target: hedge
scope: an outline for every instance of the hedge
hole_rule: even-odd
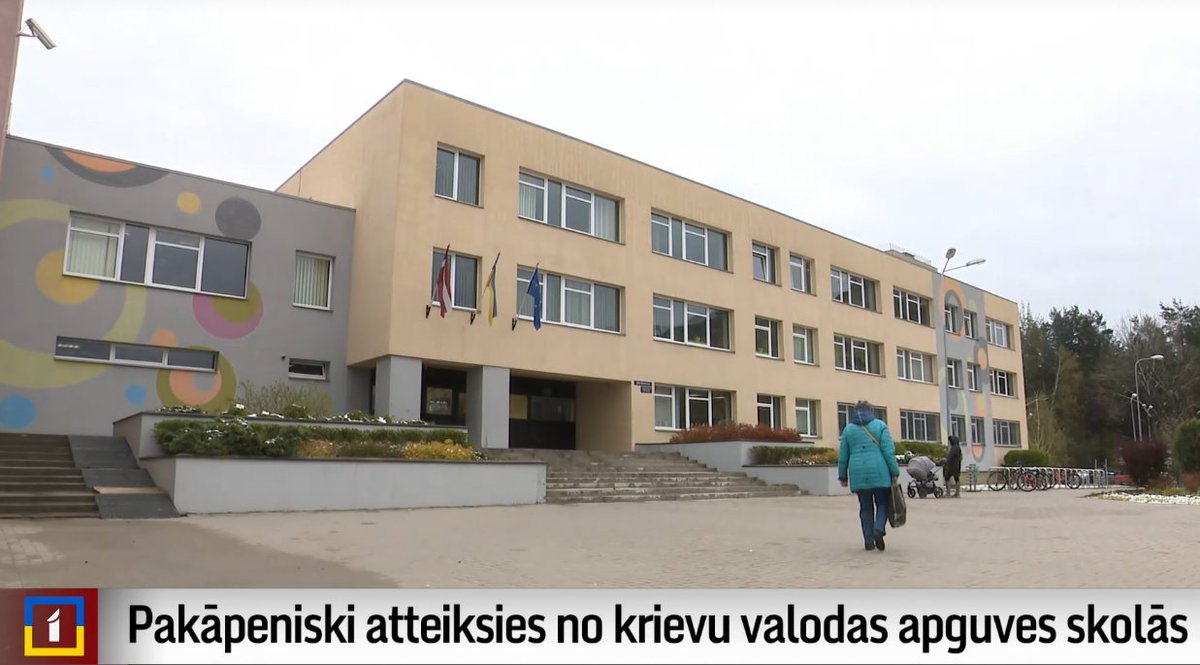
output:
[[[1033,467],[1047,467],[1051,466],[1051,462],[1049,454],[1045,451],[1032,449],[1018,449],[1009,451],[1004,458],[1003,465],[1009,467],[1016,467],[1020,466]]]
[[[760,465],[825,464],[837,463],[838,451],[832,448],[818,447],[758,446],[754,446],[750,451],[751,463]]]
[[[670,444],[722,441],[743,441],[802,442],[802,437],[797,430],[782,428],[774,428],[767,425],[738,423],[709,426],[698,426],[687,429],[671,437]]]
[[[1191,419],[1180,425],[1176,432],[1173,448],[1173,457],[1181,472],[1200,472],[1200,419]]]
[[[907,452],[911,452],[915,456],[919,456],[924,455],[936,460],[944,458],[947,453],[947,445],[939,442],[911,441],[896,441],[895,446],[897,455],[903,455]]]

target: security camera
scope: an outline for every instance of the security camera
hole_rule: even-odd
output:
[[[26,20],[26,24],[30,30],[30,34],[20,33],[20,36],[31,36],[37,38],[40,43],[48,50],[55,48],[56,44],[40,26],[34,19],[31,18]]]

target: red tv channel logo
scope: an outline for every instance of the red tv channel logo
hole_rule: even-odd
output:
[[[85,599],[81,596],[27,596],[25,600],[24,655],[29,657],[46,656],[83,656],[85,652]]]
[[[23,590],[0,590],[0,618],[4,624],[0,631],[0,662],[11,663],[96,663],[98,656],[98,592],[94,589],[27,589]]]

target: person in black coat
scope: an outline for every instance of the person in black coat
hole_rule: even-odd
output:
[[[951,480],[953,479],[954,489],[953,497],[960,498],[960,476],[963,456],[960,447],[960,442],[957,436],[950,434],[948,449],[944,467],[944,476],[947,487],[947,493],[949,493]]]

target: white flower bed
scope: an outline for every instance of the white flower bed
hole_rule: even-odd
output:
[[[1172,496],[1152,494],[1134,494],[1119,492],[1102,494],[1100,498],[1111,500],[1122,501],[1145,504],[1200,505],[1200,496],[1193,495],[1187,496]]]

